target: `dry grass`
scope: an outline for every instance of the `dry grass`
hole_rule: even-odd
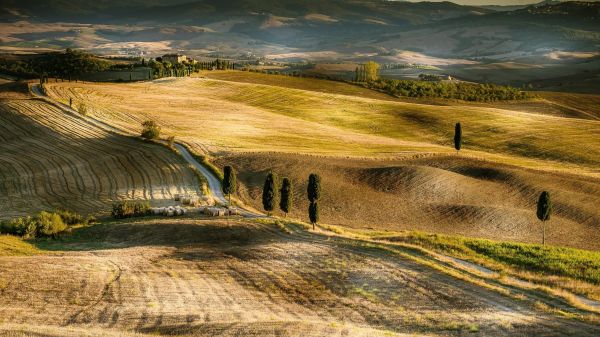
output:
[[[0,92],[0,192],[0,218],[8,218],[55,208],[66,208],[76,210],[81,213],[106,211],[114,199],[146,199],[159,201],[172,198],[172,194],[185,192],[200,193],[198,179],[181,158],[164,148],[107,132],[70,115],[43,101],[34,99],[23,93],[12,89]]]
[[[576,119],[569,119],[477,106],[434,106],[294,89],[285,87],[206,79],[185,78],[126,85],[120,84],[96,84],[52,83],[48,86],[50,95],[58,100],[67,101],[69,97],[87,102],[92,108],[94,116],[124,128],[137,131],[140,120],[155,118],[166,131],[192,144],[205,144],[211,152],[270,151],[318,154],[340,156],[396,157],[408,153],[451,153],[453,124],[460,120],[464,127],[465,155],[478,157],[500,162],[547,169],[578,170],[590,174],[598,174],[595,169],[600,162],[600,138],[593,136],[600,131],[600,122]]]
[[[308,206],[306,192],[307,176],[314,171],[322,176],[323,196],[320,203],[323,223],[360,228],[395,230],[418,230],[437,233],[454,234],[492,239],[540,243],[542,228],[535,215],[535,203],[542,189],[550,191],[555,202],[555,212],[548,226],[548,239],[551,244],[590,249],[600,249],[600,233],[597,229],[600,215],[596,202],[600,196],[600,180],[561,173],[547,173],[483,161],[453,156],[428,157],[399,160],[380,160],[315,157],[286,154],[249,154],[223,155],[214,162],[219,166],[232,165],[238,170],[239,194],[242,199],[257,209],[261,209],[262,186],[267,172],[272,168],[281,177],[288,176],[294,183],[295,207],[291,213],[292,217],[306,219]]]
[[[57,336],[84,336],[102,332],[103,336],[141,336],[150,335],[215,336],[253,335],[268,336],[404,336],[415,335],[448,336],[562,335],[596,336],[600,331],[597,326],[556,316],[552,303],[541,302],[538,310],[527,294],[524,300],[516,301],[482,281],[478,281],[465,274],[440,265],[412,250],[391,250],[362,242],[310,233],[291,225],[288,233],[269,221],[247,222],[188,219],[172,219],[108,223],[79,230],[63,241],[38,243],[39,248],[55,253],[30,257],[0,257],[0,281],[9,281],[0,293],[1,336],[34,336],[40,331]]]

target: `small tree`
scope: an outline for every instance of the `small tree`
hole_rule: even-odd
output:
[[[461,148],[462,142],[462,128],[460,122],[457,122],[455,126],[454,142],[454,146],[457,151],[457,155]]]
[[[283,178],[282,183],[281,189],[280,194],[281,192],[280,207],[281,211],[283,211],[285,215],[286,218],[288,216],[287,215],[290,211],[292,207],[293,202],[292,181],[288,178]]]
[[[315,202],[311,202],[309,206],[309,217],[310,221],[313,226],[313,230],[315,229],[315,225],[318,223],[319,219],[319,208],[318,203],[316,200]]]
[[[309,209],[309,217],[311,222],[313,226],[313,231],[315,228],[315,226],[318,221],[318,207],[317,203],[319,199],[321,194],[320,177],[318,174],[312,173],[309,175],[309,179],[307,189],[307,196],[310,202]]]
[[[378,74],[380,66],[377,62],[369,61],[364,64],[365,79],[363,79],[367,82],[374,81],[378,79],[379,74]]]
[[[266,212],[270,215],[273,210],[275,209],[277,201],[278,196],[277,183],[277,177],[275,173],[269,172],[267,176],[264,184],[262,197],[263,207]]]
[[[141,134],[142,137],[148,139],[155,139],[159,138],[161,129],[154,121],[150,120],[149,120],[142,123],[143,128]]]
[[[543,233],[543,237],[542,242],[545,246],[546,230],[546,223],[550,218],[552,211],[552,204],[549,192],[543,191],[540,196],[538,200],[537,207],[537,218],[542,221]]]
[[[231,204],[231,194],[235,193],[236,187],[236,175],[234,169],[230,166],[225,166],[223,171],[224,175],[223,179],[222,186],[223,193],[227,195],[229,199],[229,204]]]

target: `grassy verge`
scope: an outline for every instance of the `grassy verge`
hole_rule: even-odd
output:
[[[582,250],[571,248],[511,242],[495,241],[457,236],[434,234],[413,231],[401,232],[376,231],[348,229],[335,226],[325,226],[325,228],[339,234],[351,234],[363,238],[389,242],[404,243],[419,246],[446,255],[469,261],[495,271],[502,275],[509,275],[541,285],[568,291],[577,294],[584,295],[592,299],[600,300],[600,252]]]
[[[213,164],[209,161],[208,156],[198,154],[194,151],[186,144],[179,143],[185,147],[195,160],[202,164],[204,166],[214,175],[218,178],[218,179],[223,180],[223,174],[220,169]]]
[[[25,241],[21,238],[16,236],[8,235],[0,235],[0,256],[30,255],[38,254],[39,250],[33,245]]]

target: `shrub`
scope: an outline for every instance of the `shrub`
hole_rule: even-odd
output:
[[[87,115],[88,111],[87,107],[84,102],[80,103],[77,110],[80,114],[85,115]]]
[[[148,202],[141,202],[133,203],[126,201],[122,202],[113,204],[113,206],[111,214],[114,218],[119,219],[123,219],[127,218],[144,216],[150,214],[150,206]]]
[[[51,237],[56,237],[60,233],[67,229],[67,225],[63,221],[59,214],[41,211],[36,218],[37,225],[37,230],[36,237],[42,236]]]
[[[51,237],[56,238],[59,234],[68,230],[70,226],[77,225],[87,225],[94,217],[85,219],[80,215],[76,213],[64,210],[58,210],[53,212],[49,212],[43,211],[33,217],[30,216],[17,218],[6,221],[0,222],[0,233],[21,236],[26,238],[47,237]]]
[[[150,120],[149,120],[142,123],[143,128],[141,134],[142,137],[148,139],[155,139],[159,138],[161,129],[154,121]]]

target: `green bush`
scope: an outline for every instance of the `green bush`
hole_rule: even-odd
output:
[[[59,234],[68,230],[70,226],[79,225],[87,225],[94,217],[85,219],[80,215],[76,213],[64,210],[58,210],[53,212],[49,212],[43,211],[33,217],[30,216],[17,218],[6,221],[0,222],[0,234],[7,234],[21,236],[26,238],[47,237],[51,237],[56,238]]]
[[[36,237],[56,237],[60,233],[67,229],[67,225],[63,221],[59,214],[41,211],[36,218],[37,225],[38,223]]]
[[[111,214],[114,218],[119,219],[123,219],[127,218],[144,216],[150,214],[150,206],[148,202],[143,202],[133,203],[126,201],[122,202],[113,204],[113,208]]]
[[[142,137],[148,139],[158,139],[160,135],[161,128],[156,123],[156,122],[150,120],[142,123],[143,128],[141,134]]]

